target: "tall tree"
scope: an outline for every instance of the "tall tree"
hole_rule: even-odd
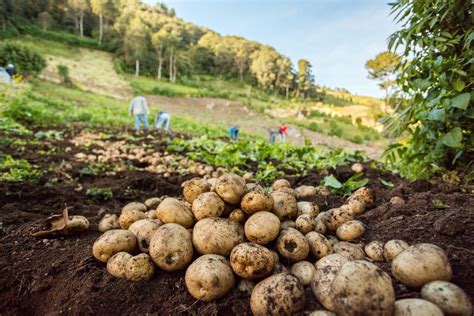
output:
[[[47,31],[49,27],[50,28],[54,22],[54,19],[50,13],[46,11],[42,12],[38,15],[38,23],[42,26],[43,30]]]
[[[297,95],[298,97],[302,96],[304,98],[309,90],[313,87],[314,83],[314,77],[312,73],[312,67],[309,61],[308,61],[304,59],[300,59],[298,62],[298,86]]]
[[[268,46],[263,46],[262,48],[256,51],[252,55],[252,59],[251,70],[261,87],[267,90],[273,90],[275,81],[277,77],[278,69],[276,63],[277,59],[281,56],[272,48]]]
[[[391,88],[395,82],[394,77],[399,69],[399,65],[401,61],[401,57],[397,54],[393,52],[388,51],[384,51],[376,55],[375,59],[371,59],[366,62],[365,66],[369,73],[369,78],[381,81],[380,82],[379,85],[385,92],[385,103],[388,104],[390,86]]]
[[[77,29],[80,36],[83,37],[84,35],[84,18],[85,12],[89,10],[88,0],[68,0],[68,5],[71,9],[73,13],[75,19],[76,29]]]
[[[104,26],[104,17],[106,14],[109,7],[108,8],[109,2],[109,0],[90,0],[91,4],[91,8],[93,13],[99,16],[99,45],[101,45],[103,40]]]
[[[295,76],[293,72],[293,66],[290,59],[286,57],[283,57],[278,59],[276,63],[277,65],[278,70],[277,74],[276,85],[279,88],[284,89],[285,93],[285,97],[288,99],[289,95],[289,91],[293,83]]]

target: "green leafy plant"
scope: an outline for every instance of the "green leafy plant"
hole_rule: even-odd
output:
[[[434,199],[433,198],[432,203],[436,208],[442,209],[449,208],[449,206],[444,204],[441,200],[437,199]]]
[[[27,161],[23,159],[14,159],[12,156],[8,155],[4,157],[0,157],[0,181],[10,181],[14,182],[31,181],[37,181],[42,174],[40,170],[36,169]]]
[[[33,49],[27,46],[10,43],[2,43],[0,46],[0,65],[5,65],[10,63],[16,66],[20,74],[24,77],[35,76],[39,75],[42,70],[46,67],[46,60],[37,52]]]
[[[109,200],[113,197],[113,193],[111,188],[88,188],[86,192],[86,196],[89,197],[89,202],[91,203],[95,203],[103,201]]]
[[[360,179],[363,175],[363,173],[359,173],[352,176],[342,184],[335,176],[331,175],[327,176],[321,181],[321,185],[330,188],[333,193],[344,195],[349,195],[355,190],[366,185],[369,181],[369,178]]]

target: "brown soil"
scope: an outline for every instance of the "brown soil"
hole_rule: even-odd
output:
[[[91,245],[100,234],[97,230],[97,223],[105,212],[118,213],[124,204],[131,201],[142,201],[150,197],[164,195],[181,196],[180,184],[191,176],[184,177],[177,175],[166,178],[144,171],[123,171],[110,176],[82,176],[77,170],[80,164],[73,164],[75,181],[44,186],[53,175],[47,174],[37,183],[0,183],[0,294],[0,313],[4,315],[23,314],[27,315],[88,314],[199,314],[204,315],[231,314],[250,315],[249,296],[235,289],[224,298],[211,303],[198,302],[188,294],[184,284],[184,272],[167,273],[160,270],[151,281],[136,283],[114,278],[106,272],[104,264],[94,259],[91,254]],[[421,181],[409,183],[387,172],[368,168],[366,175],[370,178],[369,186],[375,190],[377,200],[360,218],[368,227],[361,241],[403,239],[411,244],[423,242],[435,243],[447,251],[454,272],[452,281],[462,287],[474,301],[474,196],[463,192],[459,186],[442,183],[434,185]],[[70,214],[85,215],[91,222],[90,230],[82,234],[66,238],[40,239],[31,237],[30,233],[48,215],[60,213],[65,206],[71,207]],[[36,156],[33,148],[27,146],[27,151],[21,153],[22,157],[35,157],[35,163],[45,167],[63,160],[70,160],[75,151],[62,152],[45,157]],[[87,187],[107,187],[112,189],[114,197],[109,200],[90,203],[85,193]],[[327,172],[311,170],[307,176],[289,178],[293,185],[317,185]],[[333,195],[328,197],[317,196],[313,199],[323,211],[343,204],[344,197]],[[394,282],[397,298],[418,297],[418,291]],[[309,287],[306,289],[307,311],[320,308]],[[330,171],[342,180],[353,175],[348,167]],[[406,201],[406,205],[392,205],[388,202],[392,196],[400,196]],[[441,200],[448,208],[436,208],[431,202],[436,199]],[[1,151],[19,156],[18,149],[8,147]],[[381,184],[380,178],[394,183],[394,188],[388,188]],[[59,141],[54,145],[63,148],[71,145],[66,141]],[[390,272],[389,264],[379,264],[385,271]]]

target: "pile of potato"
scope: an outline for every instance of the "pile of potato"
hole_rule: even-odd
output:
[[[244,178],[234,174],[225,173],[209,179],[195,178],[183,183],[183,199],[164,197],[148,199],[144,203],[132,202],[123,207],[120,216],[106,215],[98,226],[104,234],[94,243],[92,252],[97,259],[106,263],[108,272],[116,277],[133,281],[150,280],[156,270],[170,271],[185,270],[185,286],[194,298],[207,302],[223,297],[235,287],[250,294],[250,306],[254,315],[276,315],[297,313],[305,309],[305,287],[310,286],[315,297],[327,311],[313,311],[312,315],[441,315],[471,315],[472,307],[468,297],[460,288],[449,282],[452,272],[445,252],[434,244],[418,244],[410,246],[402,240],[374,241],[364,245],[356,240],[365,232],[365,225],[355,218],[375,201],[374,193],[366,187],[358,189],[340,207],[321,212],[316,204],[303,200],[317,194],[330,194],[323,188],[304,186],[293,189],[285,179],[276,180],[269,191],[254,183],[247,183]],[[408,287],[421,289],[421,299],[396,299],[390,276],[373,262],[390,261],[392,275]]]

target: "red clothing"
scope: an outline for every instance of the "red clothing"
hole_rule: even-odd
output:
[[[286,133],[288,129],[288,127],[284,125],[280,127],[280,133],[285,134],[286,134]]]

